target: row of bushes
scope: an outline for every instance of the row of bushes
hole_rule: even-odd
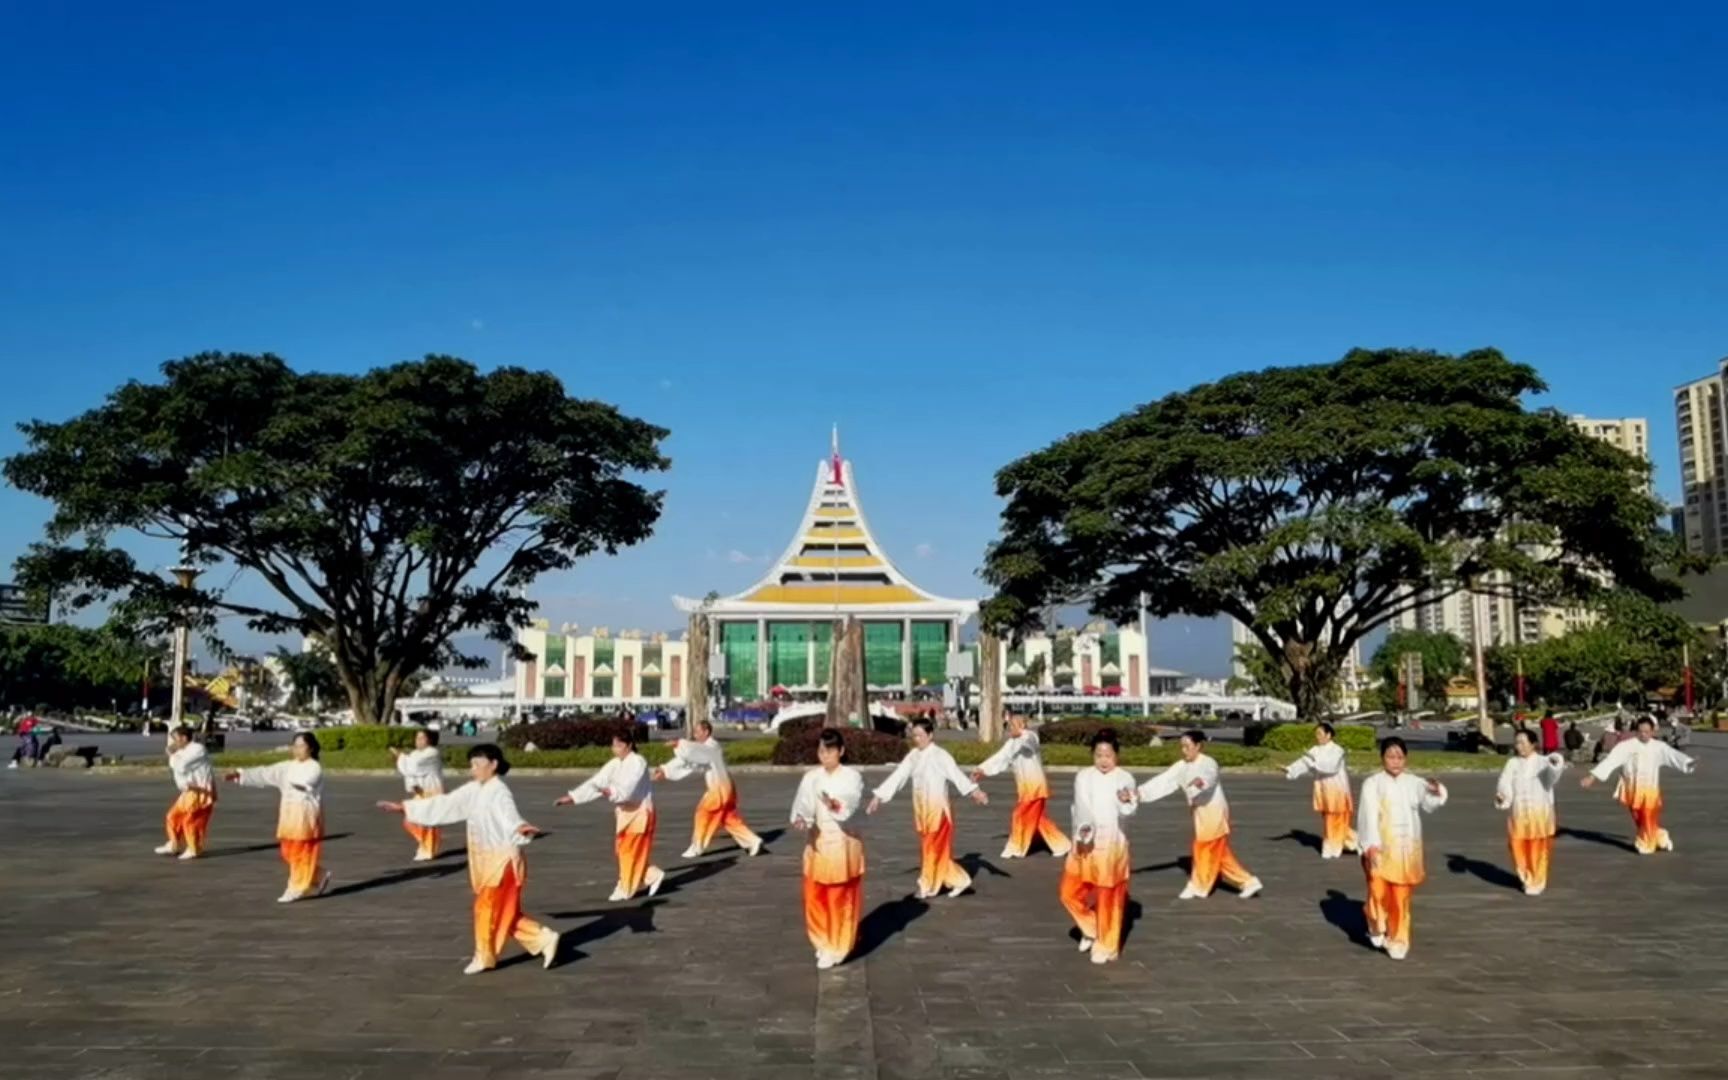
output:
[[[877,765],[897,763],[909,749],[903,736],[872,730],[839,728],[845,743],[845,762],[850,765]],[[794,721],[783,726],[771,756],[774,765],[807,765],[816,763],[819,738],[823,726]]]
[[[1244,744],[1250,746],[1262,746],[1270,750],[1301,753],[1314,744],[1315,725],[1306,723],[1281,723],[1270,725],[1249,725],[1244,731]],[[1353,724],[1335,726],[1335,742],[1346,751],[1375,751],[1377,747],[1377,732],[1373,727]]]
[[[582,717],[550,719],[509,726],[501,735],[500,741],[506,749],[520,750],[531,743],[540,750],[546,751],[575,749],[587,747],[609,748],[615,736],[633,737],[638,746],[645,746],[650,738],[647,724],[613,716]]]
[[[1088,747],[1097,733],[1107,728],[1114,731],[1122,747],[1149,745],[1158,732],[1157,725],[1151,722],[1138,720],[1117,720],[1098,717],[1076,717],[1047,722],[1036,729],[1040,742],[1045,745],[1068,745]]]

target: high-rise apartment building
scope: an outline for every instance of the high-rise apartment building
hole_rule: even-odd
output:
[[[1689,552],[1713,556],[1722,553],[1724,536],[1728,536],[1728,467],[1724,460],[1723,391],[1728,358],[1722,359],[1714,375],[1677,387],[1675,393],[1677,432],[1680,454],[1684,517],[1683,535]]]

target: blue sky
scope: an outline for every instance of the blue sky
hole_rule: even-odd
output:
[[[1454,5],[1418,16],[1363,6],[1236,5],[1214,14],[1137,5],[785,5],[665,5],[629,12],[550,6],[489,14],[427,6],[306,5],[254,19],[232,5],[14,10],[0,51],[0,376],[0,454],[17,449],[14,421],[68,416],[168,358],[207,349],[273,351],[306,368],[353,370],[435,351],[554,370],[575,393],[609,400],[671,429],[667,515],[644,548],[543,582],[549,617],[614,627],[674,625],[668,595],[743,588],[788,539],[835,421],[880,537],[907,571],[933,591],[968,595],[997,512],[991,473],[1015,456],[1151,398],[1240,368],[1331,360],[1353,345],[1496,346],[1539,367],[1567,411],[1650,417],[1662,491],[1676,487],[1670,387],[1708,372],[1728,348],[1728,85],[1720,76],[1728,16],[1704,6]],[[1170,665],[1217,671],[1228,651],[1222,630],[1181,626],[1160,635]],[[0,490],[0,559],[12,559],[39,530],[44,506]]]

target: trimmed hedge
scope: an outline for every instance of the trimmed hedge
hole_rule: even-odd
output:
[[[853,766],[897,763],[908,751],[904,738],[880,732],[849,728],[840,728],[846,748],[845,763]],[[783,733],[773,749],[772,763],[778,765],[814,765],[818,763],[817,750],[821,727],[810,728],[800,725],[789,734]]]
[[[412,748],[419,728],[414,726],[363,725],[359,726],[319,729],[312,733],[318,738],[322,751],[349,751],[386,750],[391,747]]]
[[[1273,751],[1302,753],[1314,744],[1314,725],[1301,723],[1281,723],[1270,726],[1261,734],[1258,745]],[[1372,726],[1351,724],[1335,726],[1335,742],[1346,751],[1377,751],[1377,732]]]
[[[1045,745],[1068,745],[1088,747],[1098,731],[1108,728],[1114,730],[1123,749],[1148,746],[1158,732],[1156,724],[1146,721],[1109,719],[1098,717],[1076,717],[1047,722],[1036,729],[1040,742]]]
[[[638,746],[646,746],[650,737],[646,723],[629,721],[619,717],[582,717],[551,719],[511,726],[505,729],[499,741],[505,748],[519,750],[531,742],[541,751],[566,750],[587,747],[609,748],[615,736],[633,734]]]

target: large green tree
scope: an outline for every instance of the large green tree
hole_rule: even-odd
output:
[[[65,422],[34,421],[21,425],[28,447],[4,464],[8,481],[55,504],[46,537],[18,563],[21,580],[78,608],[108,600],[118,618],[159,627],[183,616],[208,637],[222,616],[239,616],[256,632],[315,636],[324,641],[358,720],[387,721],[406,681],[418,672],[484,662],[453,649],[454,635],[475,631],[506,642],[534,609],[524,590],[537,576],[648,538],[661,510],[662,495],[638,484],[638,476],[667,467],[659,446],[667,432],[600,402],[572,398],[554,375],[507,367],[484,373],[461,359],[436,355],[355,375],[296,372],[276,356],[209,353],[167,363],[160,382],[122,385],[99,407]],[[183,591],[110,540],[129,531],[180,544],[195,566],[223,569]],[[239,573],[261,580],[274,602],[229,587]]]
[[[1390,633],[1375,652],[1370,662],[1370,671],[1387,686],[1394,688],[1391,699],[1396,701],[1396,688],[1401,681],[1401,666],[1404,656],[1413,653],[1421,657],[1422,685],[1418,688],[1423,702],[1428,707],[1444,712],[1447,706],[1446,689],[1452,678],[1463,672],[1465,665],[1465,644],[1452,634],[1441,631],[1397,630]]]
[[[1143,601],[1155,616],[1228,614],[1245,624],[1282,665],[1300,713],[1314,716],[1351,645],[1402,613],[1470,586],[1511,580],[1525,599],[1586,597],[1601,589],[1604,575],[1641,594],[1670,595],[1676,590],[1653,570],[1666,551],[1655,524],[1662,508],[1646,491],[1648,466],[1546,412],[1531,412],[1523,399],[1546,388],[1533,369],[1486,349],[1455,356],[1423,351],[1357,349],[1336,363],[1239,374],[1155,401],[1007,465],[996,478],[1004,499],[1002,534],[987,553],[984,575],[997,592],[984,609],[990,626],[1018,631],[1050,604],[1084,602],[1098,615],[1127,621]]]
[[[94,628],[59,624],[43,626],[0,626],[0,707],[13,708],[46,705],[61,708],[107,708],[116,704],[126,707],[138,700],[144,681],[158,671],[166,651],[159,643],[145,640],[118,626]]]

